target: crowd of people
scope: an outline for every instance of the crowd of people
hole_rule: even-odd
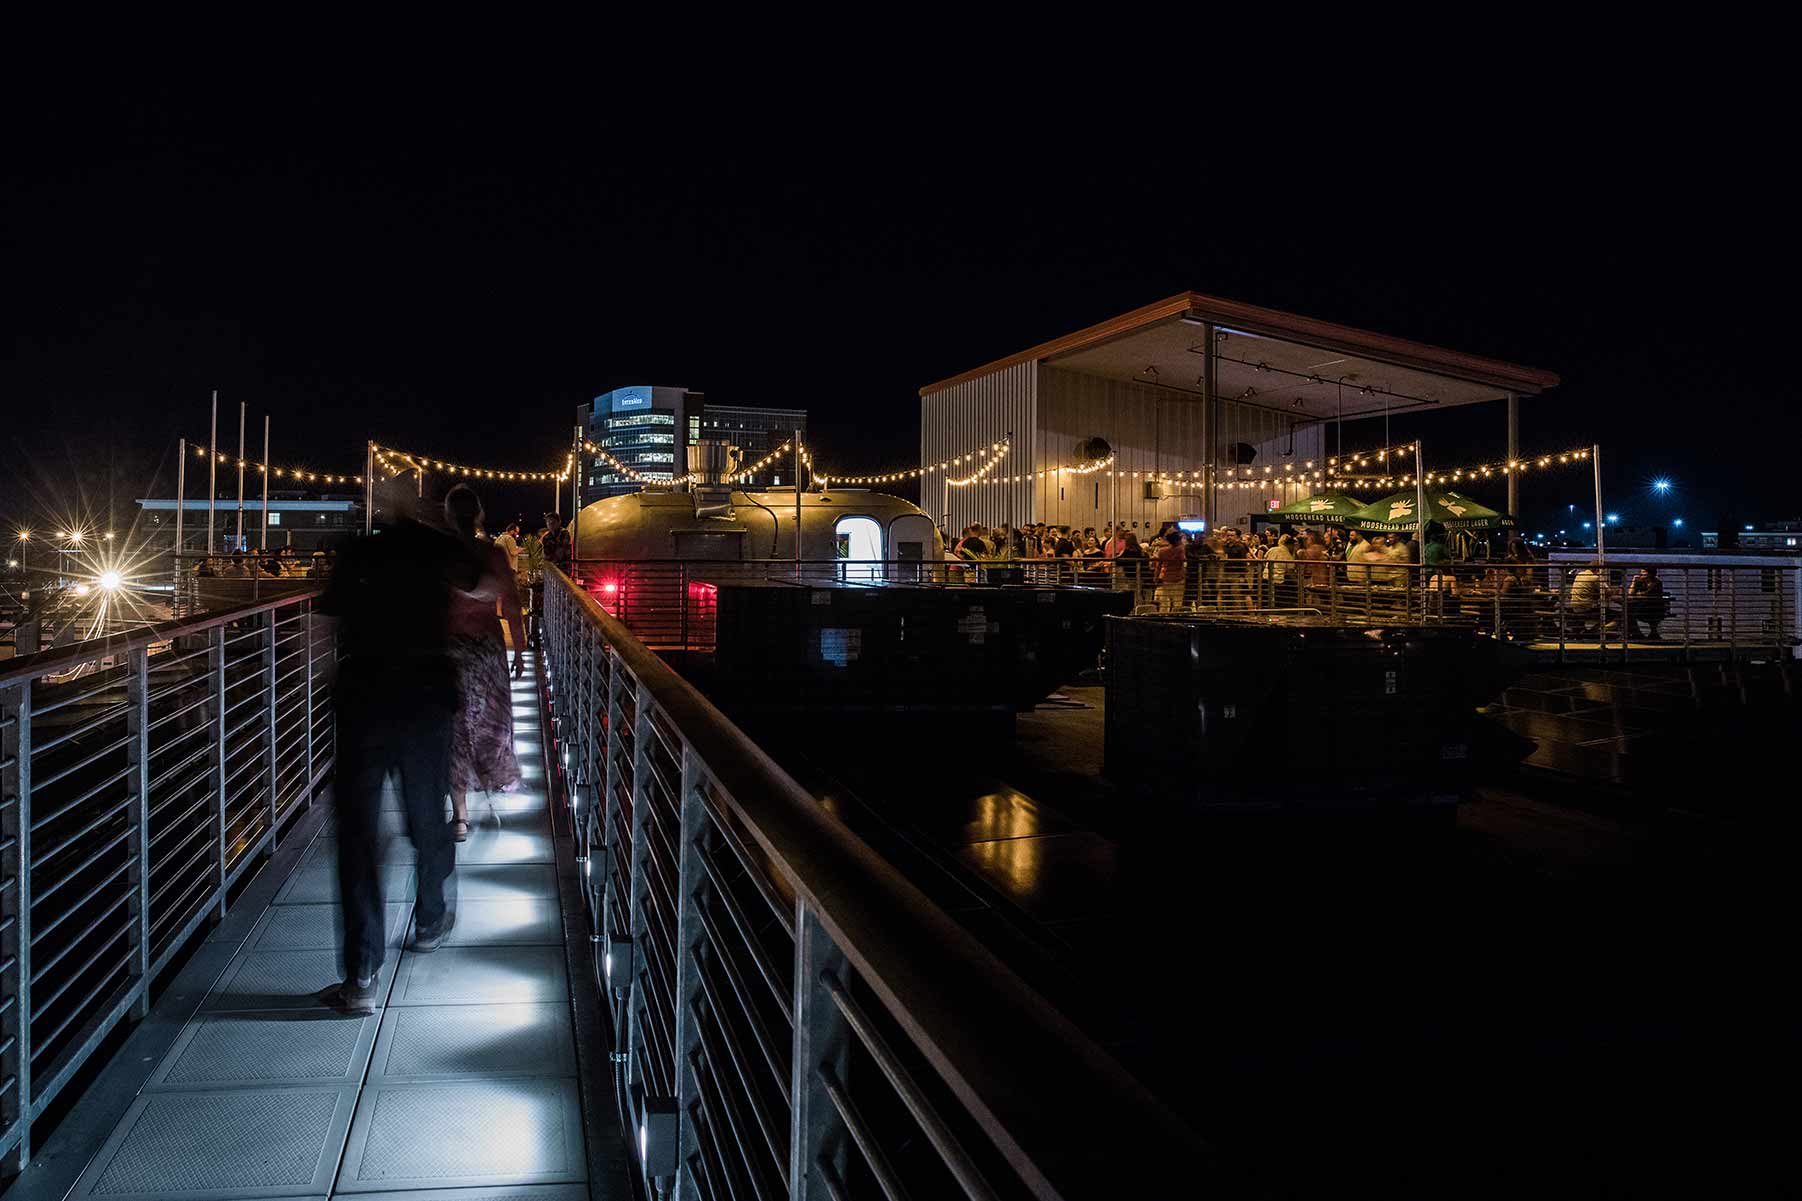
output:
[[[329,559],[324,549],[317,549],[304,557],[291,545],[270,550],[266,548],[253,552],[242,549],[235,550],[228,556],[203,558],[194,571],[200,577],[225,578],[293,578],[297,579],[324,578],[329,574]]]
[[[555,514],[522,542],[517,521],[492,540],[484,533],[481,501],[467,485],[456,485],[445,496],[441,521],[427,522],[410,513],[391,514],[376,537],[356,539],[340,554],[318,609],[337,618],[340,660],[335,688],[338,766],[333,794],[338,820],[340,894],[343,914],[343,981],[321,994],[325,1003],[350,1013],[372,1013],[387,945],[379,871],[381,794],[394,777],[417,856],[415,930],[410,949],[427,953],[439,947],[456,923],[455,846],[469,837],[469,792],[517,789],[522,777],[515,753],[508,651],[514,679],[524,673],[525,609],[534,570],[546,562],[568,565],[572,547]]]
[[[1142,603],[1168,612],[1200,606],[1226,609],[1318,606],[1320,591],[1340,585],[1353,590],[1400,591],[1416,585],[1427,589],[1439,611],[1457,613],[1465,603],[1501,595],[1506,605],[1530,611],[1534,598],[1550,597],[1545,571],[1531,545],[1511,533],[1497,553],[1486,539],[1471,539],[1455,571],[1447,530],[1429,522],[1419,544],[1414,531],[1375,532],[1328,525],[1250,530],[1226,525],[1205,532],[1186,530],[1177,522],[1166,522],[1144,539],[1128,526],[1079,527],[1050,524],[967,526],[949,546],[953,559],[987,566],[1009,561],[1068,561],[1071,581],[1134,590]]]

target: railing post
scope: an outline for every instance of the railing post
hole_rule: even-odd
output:
[[[128,777],[128,788],[135,801],[136,831],[129,843],[132,863],[129,878],[134,887],[132,909],[135,920],[133,936],[137,951],[131,972],[138,977],[132,1013],[134,1019],[142,1019],[149,1014],[150,908],[150,830],[148,695],[148,648],[142,646],[130,651],[127,684],[127,707],[128,761],[134,769]]]
[[[789,1180],[792,1201],[833,1201],[845,1195],[844,1179],[849,1158],[845,1128],[828,1088],[842,1088],[849,1057],[849,1030],[821,979],[823,972],[844,980],[850,975],[845,957],[802,899],[796,899],[796,930],[794,1000],[794,1046]]]
[[[635,690],[632,771],[630,785],[631,805],[630,854],[627,860],[627,932],[635,948],[626,994],[627,1012],[628,1084],[638,1084],[646,1094],[658,1091],[646,1075],[640,1047],[647,1035],[640,1028],[640,1012],[655,1002],[642,982],[648,958],[644,893],[648,886],[647,849],[650,794],[650,740],[656,737],[651,727],[650,706],[654,704],[648,687],[634,678],[631,682]],[[634,1126],[639,1115],[631,1114]]]
[[[0,762],[11,763],[0,775],[0,788],[8,776],[12,785],[0,795],[4,803],[3,839],[13,844],[0,880],[4,902],[0,914],[11,921],[8,937],[0,941],[12,963],[9,969],[17,983],[12,991],[14,1001],[1,1028],[13,1041],[10,1050],[0,1057],[0,1069],[11,1078],[10,1090],[0,1086],[0,1104],[9,1090],[15,1100],[0,1129],[0,1136],[17,1123],[17,1141],[5,1158],[5,1168],[14,1173],[23,1171],[30,1159],[31,1081],[31,952],[32,930],[30,869],[32,809],[31,802],[31,679],[24,679],[0,697],[0,719],[12,718],[0,742]]]
[[[313,600],[309,598],[303,602],[306,655],[305,694],[305,778],[306,804],[309,809],[313,802],[313,787],[315,767],[314,729],[315,715],[315,679],[313,666],[315,649],[315,636]]]
[[[213,744],[215,844],[218,871],[217,876],[216,908],[219,918],[223,919],[227,909],[226,882],[228,867],[225,752],[225,662],[224,625],[215,625],[208,631],[209,645],[208,662],[212,685],[214,737]]]
[[[675,939],[674,1036],[675,1093],[678,1136],[677,1196],[686,1195],[680,1184],[682,1168],[698,1151],[698,1135],[689,1113],[699,1097],[688,1064],[701,1039],[691,1011],[701,993],[696,949],[703,935],[699,909],[699,883],[703,872],[696,861],[706,821],[705,802],[702,796],[702,770],[695,754],[684,741],[682,749]]]
[[[279,819],[276,745],[277,715],[276,661],[277,657],[278,610],[272,609],[266,612],[267,634],[263,649],[265,687],[266,691],[265,720],[266,744],[263,769],[268,785],[268,804],[269,826],[265,840],[272,853],[276,845],[276,832]]]

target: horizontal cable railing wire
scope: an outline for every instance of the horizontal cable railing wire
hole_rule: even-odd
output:
[[[583,586],[550,569],[544,593],[544,672],[563,783],[591,884],[589,893],[599,979],[608,993],[621,1057],[621,1095],[640,1169],[659,1180],[659,1195],[708,1198],[935,1197],[1104,1197],[1132,1191],[1119,1148],[1149,1145],[1205,1180],[1209,1149],[1112,1060],[804,791],[614,615],[592,572]]]
[[[224,912],[232,881],[274,848],[286,819],[298,810],[332,765],[328,727],[336,640],[309,590],[266,599],[231,611],[164,622],[135,632],[66,646],[0,663],[0,1149],[15,1172],[30,1158],[30,1127],[121,1020],[147,1013],[150,984],[208,918]]]

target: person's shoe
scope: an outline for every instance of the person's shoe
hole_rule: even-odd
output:
[[[418,930],[409,949],[421,953],[428,953],[436,950],[455,926],[456,916],[454,911],[446,914],[444,918],[435,928]]]
[[[377,997],[376,985],[379,973],[362,978],[345,981],[322,990],[318,995],[320,1000],[328,1006],[348,1015],[366,1016],[374,1013]]]
[[[461,820],[456,820],[451,823],[453,837],[453,841],[457,843],[463,843],[467,841],[469,830],[469,822]]]

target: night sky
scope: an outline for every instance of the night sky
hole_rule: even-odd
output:
[[[1776,165],[1760,168],[1758,124],[1667,98],[1571,114],[1559,93],[1437,130],[1348,123],[1347,133],[1284,137],[1280,128],[1199,129],[1194,110],[1128,121],[1010,103],[804,100],[772,107],[610,103],[606,90],[520,81],[451,89],[439,78],[352,89],[303,77],[260,90],[254,77],[98,88],[34,98],[8,165],[4,202],[10,320],[0,521],[39,522],[78,503],[94,516],[152,491],[172,496],[176,437],[205,438],[208,389],[222,393],[222,440],[235,440],[236,402],[274,415],[274,462],[359,472],[365,438],[480,463],[534,470],[560,463],[576,403],[623,383],[686,385],[719,402],[805,406],[820,463],[847,474],[908,464],[917,452],[918,386],[1189,287],[1553,370],[1565,384],[1522,405],[1523,452],[1603,444],[1610,504],[1629,523],[1685,516],[1690,529],[1802,516],[1787,464],[1802,428],[1786,374],[1794,238]],[[1503,412],[1499,405],[1396,426],[1397,439],[1420,433],[1440,463],[1503,454]],[[1591,496],[1582,471],[1526,483],[1528,528]],[[1670,501],[1653,501],[1645,485],[1662,474],[1678,485]],[[1347,448],[1381,441],[1369,424],[1347,429]],[[491,509],[536,506],[533,493],[494,499]]]

